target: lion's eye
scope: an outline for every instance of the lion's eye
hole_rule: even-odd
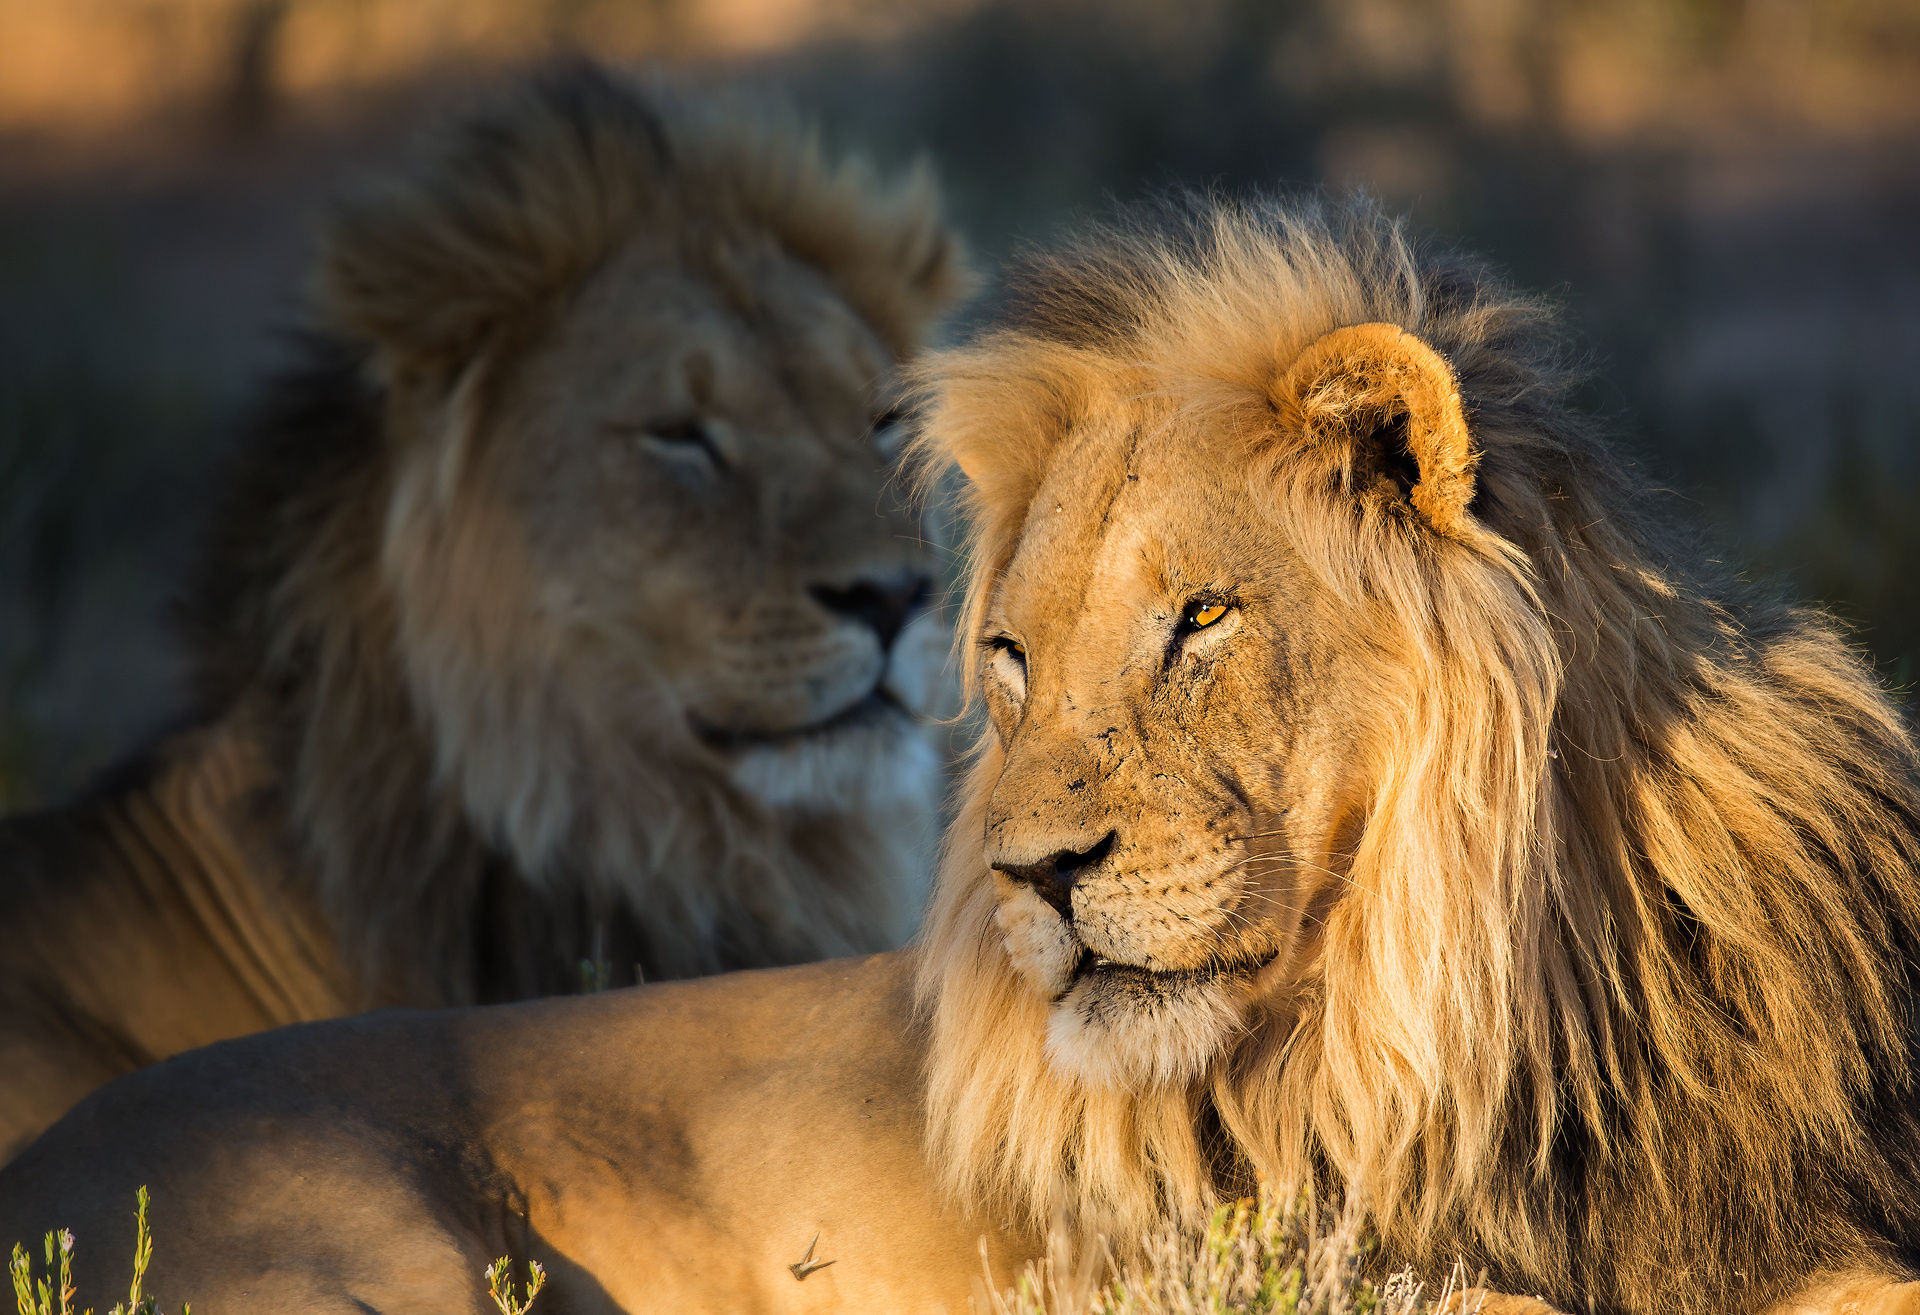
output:
[[[716,467],[724,468],[727,463],[709,422],[697,416],[687,416],[651,421],[638,425],[614,426],[615,432],[636,437],[650,447],[668,457],[704,459]]]
[[[696,416],[668,421],[655,422],[648,425],[645,432],[651,438],[662,443],[674,445],[691,445],[713,449],[714,443],[710,429],[704,420]]]
[[[905,423],[905,410],[896,405],[874,418],[870,431],[871,441],[884,458],[891,459],[899,452],[907,433]]]
[[[983,640],[983,646],[987,651],[989,663],[1013,699],[1017,701],[1024,697],[1026,676],[1026,654],[1023,646],[1010,636],[998,635]]]
[[[1224,617],[1230,609],[1227,605],[1211,601],[1196,600],[1188,604],[1182,613],[1182,627],[1192,630],[1199,630],[1213,625]]]

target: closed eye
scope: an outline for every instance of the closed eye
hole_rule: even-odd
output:
[[[873,419],[870,431],[871,440],[882,456],[890,460],[897,455],[907,432],[905,422],[906,412],[903,406],[893,406]]]
[[[618,424],[609,427],[611,432],[624,437],[636,438],[653,450],[672,459],[699,458],[711,463],[716,468],[725,469],[727,462],[709,422],[697,415],[648,421],[640,424]]]

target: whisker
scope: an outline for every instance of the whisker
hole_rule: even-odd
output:
[[[1324,874],[1377,896],[1378,892],[1352,876],[1350,872],[1341,872],[1323,865],[1311,862],[1294,854],[1284,852],[1280,853],[1249,855],[1229,867],[1225,872],[1256,871],[1248,866],[1253,863],[1263,861],[1278,865],[1282,864]],[[1351,854],[1340,856],[1351,858]]]
[[[1286,854],[1253,854],[1236,861],[1223,871],[1223,875],[1229,873],[1254,870],[1252,865],[1263,863],[1272,866],[1288,866],[1293,862]]]

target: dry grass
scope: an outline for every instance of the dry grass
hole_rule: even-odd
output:
[[[1058,1244],[1049,1258],[1029,1265],[1014,1287],[995,1291],[988,1315],[1414,1315],[1459,1307],[1460,1274],[1456,1273],[1430,1301],[1422,1284],[1403,1270],[1377,1286],[1364,1275],[1375,1253],[1357,1209],[1329,1209],[1305,1194],[1288,1197],[1263,1189],[1259,1198],[1219,1207],[1201,1236],[1169,1229],[1146,1240],[1138,1260],[1118,1264],[1104,1248],[1096,1255],[1075,1257]],[[37,1276],[27,1247],[14,1245],[10,1269],[19,1315],[74,1315],[72,1271],[76,1245],[70,1230],[45,1235],[43,1272]],[[547,1280],[542,1265],[529,1261],[524,1286],[516,1288],[511,1259],[502,1256],[485,1269],[489,1294],[500,1315],[528,1315]],[[109,1315],[163,1315],[157,1298],[143,1289],[154,1246],[148,1220],[149,1193],[138,1189],[136,1246],[128,1298],[114,1306]],[[1474,1315],[1476,1305],[1468,1301],[1462,1315]],[[182,1303],[179,1315],[191,1315],[191,1307]]]
[[[1307,1194],[1287,1195],[1263,1188],[1259,1198],[1218,1207],[1202,1235],[1167,1229],[1146,1239],[1136,1260],[1116,1263],[1110,1251],[1078,1256],[1057,1242],[1048,1258],[1029,1265],[1013,1287],[1001,1289],[989,1272],[992,1315],[1409,1315],[1461,1306],[1462,1275],[1457,1271],[1433,1296],[1410,1271],[1395,1272],[1378,1285],[1367,1275],[1378,1270],[1376,1253],[1360,1211],[1349,1205],[1334,1209]],[[1474,1315],[1476,1300],[1464,1302],[1465,1315]]]

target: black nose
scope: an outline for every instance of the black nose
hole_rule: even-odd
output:
[[[885,579],[859,579],[846,586],[813,585],[808,588],[813,598],[830,612],[865,624],[877,634],[883,649],[889,649],[901,631],[927,604],[931,594],[931,581],[925,574],[909,573]]]
[[[991,865],[1015,881],[1029,886],[1068,921],[1072,921],[1071,892],[1081,872],[1100,863],[1112,849],[1118,833],[1110,830],[1103,838],[1084,850],[1062,850],[1038,862],[1026,864],[996,863]]]

